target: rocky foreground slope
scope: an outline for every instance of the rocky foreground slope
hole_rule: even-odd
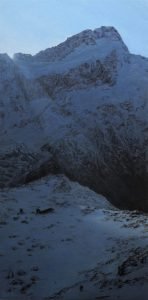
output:
[[[102,196],[97,194],[89,189],[69,180],[63,175],[51,175],[42,179],[17,188],[9,189],[3,189],[0,193],[0,242],[0,299],[13,300],[86,300],[106,299],[113,300],[117,299],[138,300],[140,299],[147,300],[148,288],[148,220],[146,215],[140,214],[136,211],[130,212],[116,209]]]
[[[51,172],[64,173],[70,178],[104,195],[118,207],[148,211],[148,191],[147,187],[148,179],[147,167],[148,129],[147,115],[148,111],[148,59],[140,56],[130,54],[119,34],[113,27],[102,27],[95,30],[86,30],[68,39],[63,43],[55,47],[42,51],[35,56],[19,54],[15,55],[13,60],[6,55],[0,55],[0,105],[1,131],[0,136],[2,146],[0,150],[0,161],[1,187],[12,186],[27,182]]]

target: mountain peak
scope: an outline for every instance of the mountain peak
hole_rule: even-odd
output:
[[[75,38],[93,38],[95,40],[101,38],[111,38],[115,40],[121,40],[122,42],[122,39],[120,35],[116,29],[112,26],[102,26],[102,27],[94,29],[95,30],[88,29],[81,32],[67,39],[67,40]]]
[[[0,61],[9,61],[10,63],[11,59],[8,55],[7,53],[0,53]]]
[[[105,39],[110,42],[117,42],[121,43],[123,48],[128,52],[128,49],[124,43],[120,35],[116,29],[114,27],[110,26],[103,26],[94,30],[88,29],[83,31],[68,38],[65,41],[54,47],[49,48],[45,49],[47,50],[41,51],[34,56],[35,59],[43,60],[50,59],[52,60],[57,59],[58,55],[59,56],[61,60],[62,54],[64,52],[63,56],[68,53],[72,52],[75,49],[82,45],[88,46],[91,45],[96,45],[99,40],[104,39]]]
[[[83,31],[70,37],[69,37],[63,42],[56,46],[51,47],[41,51],[34,55],[19,53],[14,54],[14,57],[13,57],[15,61],[28,61],[28,62],[33,60],[54,61],[60,59],[64,57],[68,54],[72,52],[77,48],[83,45],[85,46],[96,45],[99,41],[99,39],[101,43],[101,40],[105,40],[110,43],[110,42],[113,43],[118,42],[126,52],[129,52],[127,47],[124,43],[120,35],[116,29],[112,26],[102,26],[102,27],[94,29],[95,30],[89,29],[83,30]]]
[[[97,28],[92,32],[95,34],[97,38],[110,37],[114,39],[121,40],[122,40],[121,36],[120,35],[116,29],[112,26],[103,26],[99,28]]]
[[[114,40],[122,41],[123,42],[121,37],[117,30],[114,27],[110,26],[103,26],[99,28],[94,29],[96,30],[87,29],[79,33],[68,38],[67,39],[64,43],[66,43],[70,45],[70,43],[75,45],[77,40],[80,44],[83,43],[87,45],[91,44],[95,44],[97,39],[108,38]]]

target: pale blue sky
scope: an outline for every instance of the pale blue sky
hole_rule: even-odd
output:
[[[29,53],[33,54],[39,51],[57,44],[63,41],[68,37],[85,29],[94,29],[106,25],[115,26],[121,35],[126,44],[132,53],[144,55],[148,57],[148,0],[0,0],[0,53],[6,52],[10,55],[17,52]]]

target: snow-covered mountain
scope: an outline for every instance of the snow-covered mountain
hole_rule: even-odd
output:
[[[148,128],[147,116],[148,110],[148,59],[138,55],[130,54],[119,34],[113,27],[102,27],[93,31],[87,30],[67,39],[64,43],[52,48],[40,52],[34,56],[21,54],[16,54],[13,60],[5,55],[0,55],[0,102],[1,110],[0,114],[2,123],[1,137],[2,143],[0,157],[1,186],[12,185],[30,180],[51,171],[60,172],[106,196],[112,202],[119,207],[134,208],[148,211],[148,191],[147,187],[148,179],[147,170]]]
[[[21,54],[16,54],[12,60],[5,54],[0,55],[0,163],[0,238],[1,242],[0,257],[0,298],[15,299],[85,299],[140,299],[147,299],[147,280],[148,276],[147,259],[148,255],[147,242],[147,214],[136,211],[124,211],[117,208],[138,209],[148,212],[148,170],[147,166],[148,156],[148,59],[130,53],[116,30],[112,27],[102,27],[93,31],[87,30],[68,39],[64,43],[41,52],[34,56]]]

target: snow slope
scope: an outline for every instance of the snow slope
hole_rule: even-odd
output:
[[[49,176],[41,180],[22,187],[11,189],[5,189],[0,192],[0,202],[1,206],[0,217],[0,237],[1,241],[0,252],[0,299],[23,299],[38,300],[53,299],[76,300],[102,299],[106,298],[111,300],[118,299],[124,300],[141,299],[146,300],[148,289],[147,281],[148,277],[147,261],[148,253],[147,244],[148,240],[147,231],[147,216],[141,215],[137,212],[121,211],[112,207],[105,198],[78,184],[70,181],[64,175],[58,176]]]

